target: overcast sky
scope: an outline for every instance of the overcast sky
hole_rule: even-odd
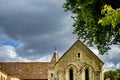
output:
[[[71,17],[71,13],[69,12],[64,12],[64,10],[62,7],[62,6],[65,1],[66,0],[0,0],[0,61],[19,61],[19,62],[23,61],[27,62],[28,61],[48,61],[50,60],[56,46],[57,50],[60,54],[61,55],[77,40],[75,35],[72,34],[72,29],[73,31],[72,25],[73,21]],[[109,55],[103,55],[105,56],[98,55],[98,51],[94,48],[90,48],[93,52],[105,62],[105,66],[104,67],[106,70],[111,69],[120,68],[120,50],[118,46],[112,46],[112,50],[110,52],[109,50]]]

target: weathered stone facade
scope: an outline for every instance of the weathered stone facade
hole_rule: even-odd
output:
[[[54,69],[50,70],[49,71],[49,75],[47,76],[49,76],[48,80],[103,80],[103,65],[104,63],[90,50],[81,42],[79,40],[74,44],[73,45],[66,53],[65,51],[65,53],[54,65]],[[53,73],[54,77],[53,75],[51,79],[50,77],[50,72],[51,74]]]
[[[11,76],[7,76],[9,75],[4,72],[0,70],[0,80],[19,80],[21,79]]]
[[[0,80],[7,80],[7,74],[0,70]]]

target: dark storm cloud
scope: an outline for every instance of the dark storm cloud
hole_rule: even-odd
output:
[[[5,29],[4,30],[4,33],[14,39],[17,40],[21,41],[24,45],[21,49],[17,49],[18,53],[18,55],[24,57],[33,59],[36,58],[41,57],[44,55],[50,54],[52,55],[55,45],[59,51],[62,52],[71,45],[71,41],[75,42],[75,37],[73,37],[72,32],[71,26],[72,21],[70,18],[70,13],[65,13],[63,8],[62,7],[63,2],[64,4],[64,0],[57,0],[59,1],[54,0],[48,1],[50,0],[3,0],[2,4],[0,6],[0,22],[1,28]]]
[[[0,13],[1,16],[0,16],[1,18],[0,17],[1,25],[3,25],[6,28],[6,33],[10,33],[10,35],[12,35],[12,36],[16,36],[17,34],[21,34],[21,35],[31,35],[32,34],[32,35],[36,35],[37,34],[39,35],[41,34],[41,35],[44,34],[46,32],[46,33],[49,33],[56,30],[60,30],[64,28],[63,26],[64,24],[61,24],[62,23],[62,20],[65,17],[65,15],[67,15],[67,14],[65,14],[63,15],[64,12],[63,10],[62,7],[61,7],[62,6],[62,3],[61,6],[57,6],[56,3],[49,3],[48,1],[47,3],[43,3],[44,1],[43,2],[40,0],[39,2],[31,0],[30,1],[32,1],[31,3],[29,3],[29,0],[22,0],[21,2],[19,1],[18,2],[17,1],[9,3],[9,5],[7,5],[7,1],[3,5],[5,6],[1,7],[1,11],[2,13]],[[35,3],[36,2],[37,3],[37,5],[39,4],[39,5],[41,5],[41,6],[37,6],[35,4],[32,5],[32,2]],[[8,2],[10,2],[10,1],[14,1],[14,0],[10,0],[10,1],[8,1]],[[22,1],[24,1],[23,3]],[[15,2],[17,2],[16,4]],[[19,4],[18,2],[20,2]],[[33,31],[34,33],[32,33]],[[13,6],[11,7],[11,6]],[[18,5],[17,4],[18,4]],[[42,5],[41,4],[42,4]],[[11,28],[12,27],[12,28]],[[26,30],[26,31],[25,31]]]

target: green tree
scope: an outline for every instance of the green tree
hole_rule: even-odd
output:
[[[104,80],[107,78],[110,78],[110,80],[120,80],[120,69],[117,69],[113,71],[114,70],[112,70],[104,72]]]
[[[120,4],[120,0],[66,0],[66,1],[63,6],[65,9],[65,11],[71,11],[74,15],[72,17],[74,21],[73,27],[74,27],[73,33],[76,34],[78,38],[79,38],[85,42],[89,45],[91,46],[95,44],[98,49],[100,54],[104,54],[105,53],[109,50],[111,45],[114,44],[120,44],[120,35],[116,35],[116,31],[118,31],[119,25],[113,29],[114,28],[112,28],[108,25],[105,26],[105,27],[100,24],[98,24],[99,18],[100,20],[103,16],[104,17],[101,13],[101,9],[103,8],[105,4],[109,4],[110,5],[114,8],[116,9],[116,8],[120,7],[119,2]]]
[[[106,71],[104,74],[104,80],[108,78],[110,78],[110,80],[115,80],[115,78],[113,78],[117,75],[116,71],[109,70],[111,71]]]
[[[105,16],[101,18],[101,19],[97,22],[103,26],[111,26],[114,30],[115,28],[119,23],[120,25],[120,8],[117,8],[116,10],[111,7],[111,6],[106,4],[102,10],[101,12],[104,16],[105,14]],[[116,30],[116,35],[120,35],[120,26],[117,32]]]
[[[117,76],[116,74],[115,78],[114,76],[115,80],[120,80],[120,69],[116,69]]]

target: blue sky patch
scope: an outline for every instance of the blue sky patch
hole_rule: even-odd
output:
[[[3,42],[3,45],[9,45],[14,47],[15,48],[19,46],[20,44],[20,42],[19,41],[9,40],[10,39],[6,40]]]
[[[21,42],[10,38],[9,37],[4,35],[5,36],[1,36],[0,39],[0,46],[7,45],[13,46],[15,48],[19,47],[21,44]]]

